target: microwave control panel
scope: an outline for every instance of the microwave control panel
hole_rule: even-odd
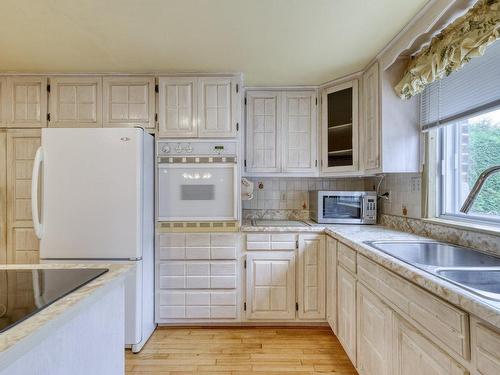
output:
[[[365,198],[365,210],[364,219],[367,220],[376,220],[377,213],[377,209],[376,205],[377,205],[376,201],[376,197],[372,197],[370,196]]]

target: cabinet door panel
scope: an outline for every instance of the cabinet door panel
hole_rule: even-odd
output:
[[[327,236],[326,247],[327,255],[327,269],[326,276],[327,280],[326,293],[327,319],[330,326],[335,333],[337,332],[337,240]]]
[[[236,133],[236,128],[233,116],[233,110],[236,104],[236,84],[232,78],[224,78],[206,77],[198,79],[198,108],[199,124],[198,133],[200,137],[234,137]]]
[[[159,77],[159,135],[167,137],[197,137],[197,78],[170,77]]]
[[[256,92],[247,93],[247,107],[246,168],[247,172],[279,172],[281,169],[281,153],[279,147],[281,136],[281,99],[280,92],[268,91]]]
[[[339,85],[324,89],[322,96],[322,172],[350,172],[359,170],[358,159],[358,79]]]
[[[40,145],[40,131],[35,129],[29,130],[14,130],[8,130],[7,135],[7,242],[7,263],[37,263],[38,259],[39,241],[36,237],[33,228],[31,209],[31,177],[34,157],[37,149]]]
[[[147,76],[139,77],[103,77],[103,100],[104,106],[103,111],[104,123],[104,127],[137,126],[150,129],[155,129],[155,122],[154,118],[155,108],[155,78]]]
[[[356,281],[354,277],[342,267],[338,266],[337,270],[338,284],[338,301],[337,306],[338,310],[337,335],[345,350],[354,365],[356,365]]]
[[[469,374],[466,370],[409,324],[400,317],[395,317],[394,322],[393,371],[394,375],[462,375]]]
[[[316,92],[284,92],[283,95],[283,159],[283,172],[314,172],[317,166],[316,145],[317,141],[316,134]]]
[[[102,127],[102,114],[101,110],[102,102],[102,81],[101,77],[54,77],[50,79],[51,90],[50,101],[50,110],[51,118],[49,124],[50,127]]]
[[[7,106],[6,111],[7,127],[24,128],[37,128],[47,126],[47,78],[39,76],[28,76],[26,77],[7,77],[7,84],[6,101]]]
[[[5,127],[7,123],[7,79],[4,77],[0,77],[0,128]]]
[[[358,368],[360,374],[373,375],[389,375],[391,372],[391,353],[392,347],[391,343],[392,337],[392,311],[376,296],[361,284],[358,284],[357,297],[358,331],[357,354]]]
[[[378,63],[375,63],[367,70],[363,76],[363,89],[364,117],[363,148],[362,148],[364,155],[364,168],[368,170],[377,169],[380,165],[380,156],[379,139],[380,135],[379,122],[379,72]]]
[[[295,315],[295,253],[253,253],[247,255],[247,315],[248,319],[284,320],[294,319]]]
[[[299,235],[298,290],[298,315],[299,319],[325,319],[325,244],[324,235],[310,234]]]

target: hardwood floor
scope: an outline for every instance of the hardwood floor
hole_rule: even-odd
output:
[[[148,375],[215,374],[219,375],[282,374],[299,375],[312,374],[327,374],[346,375],[357,374],[336,337],[328,327],[301,328],[251,327],[170,328],[160,327],[139,354],[126,353],[126,375]]]

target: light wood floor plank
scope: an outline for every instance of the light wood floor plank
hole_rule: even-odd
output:
[[[329,329],[324,327],[291,328],[261,327],[168,327],[158,328],[139,355],[126,352],[126,375],[214,375],[275,375],[279,374],[298,375],[328,374],[345,375],[353,375],[357,374],[337,339]]]

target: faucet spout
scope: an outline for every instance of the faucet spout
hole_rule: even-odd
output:
[[[486,180],[492,175],[496,173],[500,172],[500,165],[496,165],[485,170],[480,174],[478,178],[470,192],[464,202],[460,210],[460,212],[464,213],[468,213],[472,206],[477,196],[481,190]]]

